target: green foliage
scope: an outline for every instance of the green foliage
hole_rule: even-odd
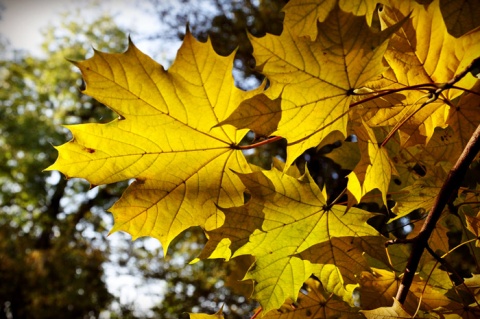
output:
[[[114,298],[105,286],[103,265],[108,259],[108,245],[96,241],[90,230],[106,233],[102,216],[90,212],[105,210],[118,195],[114,187],[100,189],[95,199],[85,196],[75,197],[76,193],[88,191],[86,185],[66,181],[57,174],[46,174],[41,172],[46,164],[55,158],[55,153],[49,145],[58,143],[64,138],[65,130],[58,125],[60,119],[73,122],[112,117],[112,113],[90,98],[81,95],[75,87],[79,84],[77,75],[64,58],[64,54],[83,56],[89,51],[89,45],[83,41],[72,42],[76,34],[87,27],[79,21],[63,28],[52,28],[47,31],[45,49],[48,58],[44,59],[18,53],[9,59],[7,49],[0,63],[0,115],[2,119],[0,123],[0,182],[1,186],[0,199],[2,207],[0,214],[0,302],[2,309],[0,317],[29,318],[56,318],[60,313],[72,318],[96,316],[108,307]],[[102,34],[122,42],[126,36],[106,17],[97,21],[102,27]],[[89,41],[97,39],[86,29]],[[68,50],[64,48],[66,38]]]

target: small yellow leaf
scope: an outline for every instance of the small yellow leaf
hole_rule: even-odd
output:
[[[202,314],[190,313],[189,314],[190,319],[224,319],[223,310],[223,305],[218,312],[214,314],[210,315],[206,314]]]
[[[208,236],[208,241],[198,258],[202,259],[211,258],[221,258],[229,260],[234,252],[239,248],[247,243],[250,236],[256,229],[260,229],[264,219],[263,206],[250,200],[246,205],[239,207],[221,208],[225,215],[225,222],[221,227],[207,232]]]
[[[427,175],[417,180],[411,185],[404,188],[391,198],[396,201],[396,204],[392,210],[397,216],[389,221],[391,222],[398,219],[408,214],[417,209],[421,209],[425,212],[428,213],[432,207],[435,200],[445,180],[446,176],[445,172],[442,169],[434,168],[428,172]]]
[[[465,215],[467,229],[471,232],[477,237],[476,246],[476,247],[480,247],[480,211],[476,216],[472,217],[472,216]]]
[[[439,0],[435,0],[427,5],[420,4],[415,1],[392,1],[379,13],[383,28],[395,25],[401,19],[409,18],[391,38],[388,49],[385,54],[385,60],[391,68],[382,74],[381,85],[374,82],[365,85],[373,88],[394,89],[410,87],[416,85],[435,83],[439,84],[446,83],[465,70],[472,61],[479,56],[480,48],[480,29],[473,30],[457,39],[448,33],[440,9]],[[371,109],[371,117],[364,116],[365,121],[371,125],[380,126],[402,124],[399,131],[402,145],[409,146],[421,143],[426,144],[434,133],[437,127],[446,128],[449,112],[454,100],[464,92],[460,88],[443,91],[435,102],[426,105],[422,105],[430,97],[426,90],[414,90],[402,91],[406,98],[392,107],[381,109],[375,108]],[[464,88],[468,90],[472,89],[478,79],[468,74],[456,83],[456,87]]]
[[[388,265],[388,258],[385,251],[384,245],[387,239],[380,236],[365,236],[363,237],[337,237],[330,240],[313,246],[301,252],[297,256],[314,264],[330,264],[334,265],[339,269],[346,284],[356,284],[357,280],[355,276],[363,271],[369,270],[370,268],[363,254],[366,253]]]
[[[362,272],[359,278],[361,299],[361,308],[368,310],[389,305],[396,294],[400,283],[399,279],[394,272],[381,269],[372,268],[373,272]]]
[[[402,25],[398,33],[393,36],[389,44],[389,49],[385,56],[387,61],[394,72],[399,83],[406,85],[411,85],[423,83],[445,83],[462,71],[480,54],[480,30],[476,30],[457,39],[448,33],[440,11],[439,0],[434,0],[427,7],[414,1],[393,1],[390,6],[385,6],[380,15],[385,28],[394,24],[400,19],[409,15],[411,16],[408,22]],[[467,76],[456,85],[468,89],[472,88],[476,81],[475,77]],[[449,99],[459,96],[462,92],[457,90],[451,90],[445,93],[445,97]],[[411,42],[410,39],[417,39]]]
[[[354,298],[354,291],[358,286],[358,284],[346,284],[340,268],[333,264],[316,264],[312,266],[313,274],[319,279],[324,288],[326,292],[332,293],[341,299],[348,304],[353,307],[355,303]]]
[[[409,319],[414,317],[405,311],[402,306],[398,301],[399,300],[394,299],[394,304],[390,307],[382,307],[372,310],[361,310],[360,312],[368,319]]]
[[[386,148],[378,145],[374,132],[364,121],[361,125],[355,125],[354,130],[358,139],[358,144],[360,149],[361,157],[360,161],[348,176],[348,180],[347,189],[354,197],[357,202],[360,202],[363,196],[372,190],[377,189],[381,192],[383,201],[386,206],[387,202],[386,196],[388,191],[392,174],[396,174],[396,171],[389,158]]]
[[[360,277],[360,288],[362,308],[366,310],[374,309],[380,307],[386,307],[396,295],[400,282],[400,278],[393,272],[380,269],[373,269],[374,273],[363,272]],[[411,289],[403,306],[405,310],[412,313],[416,311],[420,302],[420,310],[430,311],[437,308],[445,307],[454,303],[444,295],[448,290],[433,286],[428,281],[424,281],[416,275],[412,283]]]
[[[267,137],[276,130],[281,117],[280,99],[271,100],[264,94],[259,94],[249,99],[242,101],[237,110],[229,116],[226,120],[222,121],[219,125],[230,124],[240,129],[244,128],[248,128],[255,132],[258,137]]]

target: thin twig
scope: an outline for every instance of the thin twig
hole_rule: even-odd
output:
[[[404,239],[400,238],[396,238],[396,239],[389,240],[385,242],[385,247],[386,247],[397,244],[410,244],[414,242],[415,240],[415,238],[409,238],[411,239],[406,238]],[[404,227],[403,225],[402,227]]]
[[[436,98],[434,94],[430,93],[429,95],[423,96],[420,98],[424,98],[428,97],[428,100],[422,103],[418,109],[413,112],[413,113],[407,116],[402,120],[396,124],[394,128],[389,132],[380,145],[380,147],[384,147],[385,145],[400,128],[402,126],[425,106],[433,102]]]
[[[456,271],[444,258],[447,254],[441,257],[439,256],[427,245],[426,249],[436,260],[456,277],[460,282],[459,284],[456,284],[456,286],[460,285],[460,284],[464,286],[467,291],[473,296],[475,294],[471,290],[465,283],[464,278],[461,277]],[[480,307],[480,306],[479,302],[475,299],[475,303]]]
[[[463,283],[465,281],[464,280],[452,266],[446,260],[435,253],[427,243],[426,249],[432,257],[440,263],[447,271],[452,273],[459,281],[459,283]]]
[[[455,250],[461,247],[477,240],[479,240],[479,238],[474,238],[469,240],[468,240],[459,244],[453,248],[448,251],[448,252],[441,256],[441,258],[444,258],[449,254]]]
[[[331,206],[335,205],[346,192],[347,190],[346,186],[342,191],[329,205],[330,206]]]
[[[271,143],[275,142],[284,138],[280,136],[275,136],[253,144],[241,146],[237,145],[233,145],[232,148],[240,150],[246,150],[255,148]]]
[[[254,319],[262,312],[262,308],[260,306],[260,309],[259,307],[250,319]]]
[[[472,90],[463,88],[456,86],[452,86],[451,89],[457,89],[467,93],[475,95],[480,96],[480,93]]]

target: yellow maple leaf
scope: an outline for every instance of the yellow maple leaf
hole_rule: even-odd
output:
[[[85,94],[92,96],[118,113],[119,119],[106,124],[87,124],[66,126],[74,134],[71,141],[58,147],[59,155],[57,161],[47,170],[59,170],[67,176],[85,178],[93,185],[109,183],[130,179],[135,179],[120,199],[111,209],[115,222],[112,232],[120,230],[128,232],[134,239],[143,236],[151,236],[160,240],[165,251],[173,238],[189,227],[198,225],[214,229],[223,223],[223,214],[218,211],[215,205],[230,206],[243,204],[243,186],[238,178],[231,170],[248,173],[250,169],[243,155],[236,147],[247,131],[224,126],[216,127],[218,123],[226,118],[242,100],[255,95],[257,91],[245,92],[235,87],[231,73],[233,62],[233,54],[227,57],[217,55],[209,43],[200,43],[188,32],[176,58],[168,71],[140,51],[131,43],[125,53],[113,54],[98,52],[90,59],[75,63],[80,69],[86,82]]]
[[[356,202],[360,202],[363,196],[372,190],[377,189],[381,192],[383,201],[386,206],[387,202],[387,194],[392,174],[398,175],[390,159],[385,147],[380,146],[377,142],[376,137],[372,129],[364,122],[360,125],[355,125],[353,128],[357,136],[361,155],[361,159],[352,172],[347,175],[348,179],[347,189],[354,197]]]
[[[208,315],[210,314],[194,313],[189,313],[189,318],[192,319],[224,319],[223,310],[223,306],[214,314]]]
[[[318,35],[314,41],[298,36],[286,26],[280,36],[268,35],[262,38],[250,37],[254,50],[254,55],[259,69],[270,80],[270,87],[264,94],[273,100],[281,96],[281,109],[263,108],[264,112],[263,116],[273,117],[272,112],[281,112],[277,130],[271,134],[282,136],[288,140],[287,168],[304,150],[318,145],[330,132],[339,131],[345,135],[349,108],[354,89],[361,87],[384,71],[382,60],[390,36],[402,22],[383,31],[376,32],[370,28],[363,17],[344,12],[336,6],[328,15],[324,21],[318,24]],[[253,122],[248,117],[247,122]]]
[[[255,256],[255,263],[244,278],[255,280],[254,296],[261,304],[265,312],[279,308],[287,298],[296,299],[300,288],[307,278],[318,269],[311,262],[300,259],[296,255],[316,244],[330,241],[332,237],[355,236],[377,236],[378,232],[365,222],[373,215],[357,208],[351,208],[346,214],[346,206],[336,206],[328,207],[322,192],[314,182],[308,173],[300,178],[294,178],[274,168],[270,171],[263,171],[239,175],[252,197],[242,214],[247,214],[250,207],[254,207],[253,215],[264,219],[260,229],[250,230],[245,233],[249,235],[248,241],[234,252],[233,257],[246,254]],[[327,286],[336,289],[335,293],[343,297],[347,293],[337,267],[333,265],[326,265],[320,277],[325,276],[325,282],[330,281]],[[226,227],[223,232],[229,232]],[[262,215],[258,213],[260,207]]]

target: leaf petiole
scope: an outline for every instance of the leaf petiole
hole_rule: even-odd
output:
[[[239,145],[231,145],[232,149],[243,150],[253,149],[264,145],[278,141],[284,138],[281,136],[274,136],[253,144],[241,146]]]
[[[262,307],[258,308],[250,319],[254,319],[261,313],[263,309],[261,308]]]

